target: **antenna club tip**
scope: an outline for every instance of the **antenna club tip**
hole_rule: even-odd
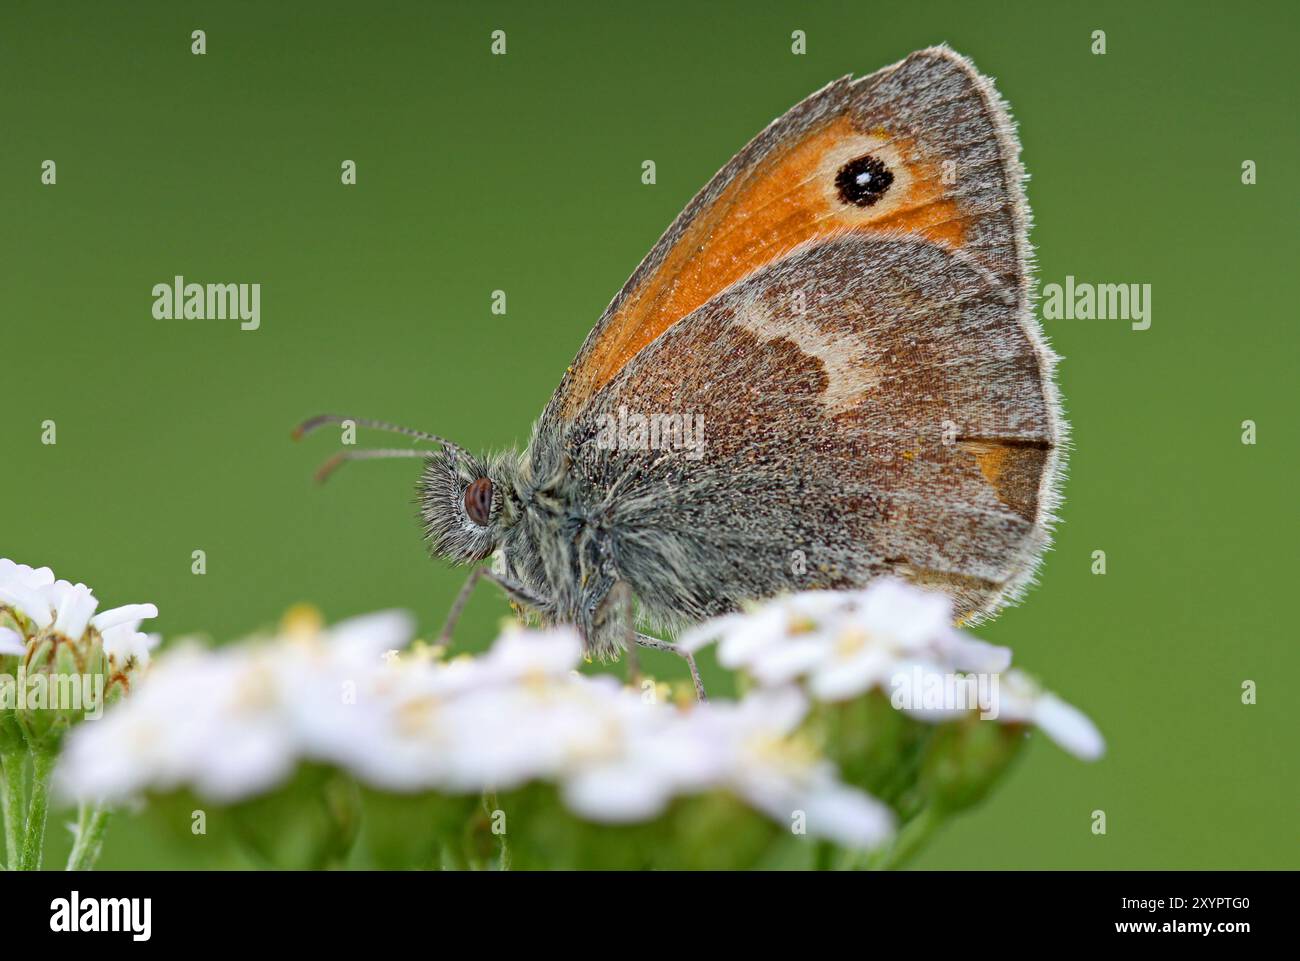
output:
[[[346,455],[341,452],[329,458],[313,475],[314,482],[318,485],[323,485],[330,477],[342,464],[346,459]]]

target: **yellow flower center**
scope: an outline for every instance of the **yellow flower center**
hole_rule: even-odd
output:
[[[836,641],[835,652],[838,657],[847,659],[861,652],[870,643],[870,636],[864,631],[858,628],[850,628],[840,634]]]
[[[289,608],[282,617],[280,626],[281,632],[285,635],[296,638],[302,638],[314,636],[323,629],[324,621],[320,611],[312,605],[305,603],[298,603]]]

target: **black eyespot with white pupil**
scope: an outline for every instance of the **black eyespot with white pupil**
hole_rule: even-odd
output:
[[[848,162],[839,170],[835,180],[840,199],[846,204],[862,207],[871,206],[884,196],[894,181],[894,176],[881,160],[868,154]]]
[[[467,488],[464,495],[464,506],[468,517],[476,525],[486,527],[489,523],[492,502],[493,486],[489,478],[479,478],[470,484]]]

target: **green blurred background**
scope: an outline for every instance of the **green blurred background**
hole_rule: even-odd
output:
[[[804,96],[844,73],[866,73],[945,40],[995,78],[1021,126],[1041,280],[1152,284],[1153,326],[1137,333],[1124,321],[1048,321],[1076,442],[1057,542],[1028,601],[980,630],[1093,716],[1109,739],[1109,756],[1087,766],[1038,739],[992,802],[952,825],[916,864],[923,868],[1296,868],[1296,650],[1284,601],[1295,597],[1296,355],[1296,221],[1296,3],[918,3],[454,3],[5,3],[0,9],[0,355],[5,373],[0,412],[0,553],[93,585],[105,605],[154,600],[166,636],[200,631],[221,642],[275,621],[292,602],[313,601],[330,619],[389,606],[414,609],[425,632],[435,631],[464,575],[426,558],[413,513],[414,462],[357,465],[316,489],[310,473],[334,446],[333,434],[292,445],[289,427],[319,410],[373,416],[441,432],[474,449],[520,444],[592,322],[681,206],[754,133]],[[102,867],[236,866],[247,862],[213,834],[174,847],[149,811],[121,818],[109,836]],[[178,274],[197,282],[262,283],[261,330],[241,333],[235,321],[153,320],[151,287]],[[485,642],[508,607],[487,589],[474,598],[461,637]],[[507,31],[508,55],[489,55],[491,30]],[[1240,443],[1242,420],[1258,422],[1258,445]],[[57,421],[57,446],[39,443],[43,420]],[[191,55],[191,30],[206,30],[207,55]],[[357,162],[357,186],[339,184],[344,159]],[[57,186],[40,185],[44,159],[57,161]],[[1241,705],[1243,680],[1258,682],[1258,705]],[[1258,185],[1240,183],[1244,159],[1258,163]],[[193,550],[207,551],[207,575],[190,574]],[[791,55],[792,30],[807,32],[807,55]],[[1090,833],[1093,810],[1106,810],[1108,835]],[[1092,551],[1107,551],[1108,574],[1090,573]],[[508,293],[506,316],[489,312],[494,289]],[[1107,31],[1107,54],[1089,53],[1094,29]],[[658,184],[641,184],[642,160],[657,162]],[[681,670],[673,658],[650,661],[665,676]],[[59,836],[46,861],[63,863]]]

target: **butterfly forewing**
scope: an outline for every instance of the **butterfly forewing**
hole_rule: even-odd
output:
[[[860,80],[840,79],[801,102],[759,134],[703,188],[663,235],[596,324],[548,407],[547,418],[570,419],[647,344],[719,292],[804,243],[850,231],[911,233],[972,255],[1012,289],[1023,291],[1027,275],[1022,173],[1013,129],[994,89],[968,61],[947,48],[931,48]]]

